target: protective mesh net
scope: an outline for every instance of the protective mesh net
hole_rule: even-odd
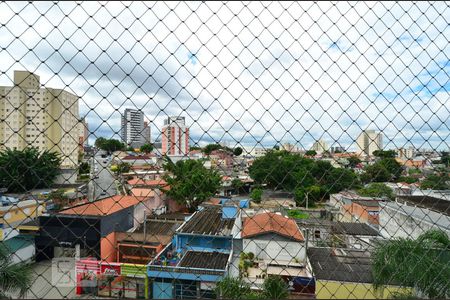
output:
[[[0,296],[36,298],[115,297],[155,299],[236,298],[355,298],[450,297],[449,66],[449,3],[343,2],[336,3],[286,2],[0,2],[0,10],[0,240]]]

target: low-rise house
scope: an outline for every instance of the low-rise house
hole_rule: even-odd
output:
[[[373,285],[371,260],[369,251],[364,251],[352,249],[332,248],[317,248],[309,247],[307,253],[316,282],[316,299],[364,299],[387,298],[392,298],[394,293],[407,292],[411,290],[392,285],[386,287],[380,291],[375,291]]]
[[[173,241],[159,254],[154,258],[148,266],[148,271],[153,299],[191,298],[216,298],[214,288],[217,281],[221,280],[228,272],[232,255],[232,242],[233,238],[240,235],[241,222],[239,208],[235,206],[206,206],[201,208],[196,212],[176,231]]]
[[[310,267],[306,255],[305,238],[294,220],[280,214],[279,213],[261,213],[244,219],[241,236],[242,240],[242,253],[239,258],[239,267],[240,275],[255,289],[261,289],[265,277],[273,275],[280,275],[289,284],[291,295],[315,294],[315,283],[310,271]]]
[[[141,197],[116,195],[115,196],[84,204],[60,211],[54,214],[47,214],[39,217],[39,232],[35,239],[36,243],[36,259],[39,261],[61,256],[75,256],[76,252],[80,250],[79,256],[91,256],[96,258],[107,257],[115,254],[114,245],[111,241],[117,231],[126,231],[142,223],[145,213],[151,215],[151,208],[159,204],[160,200],[153,197]]]
[[[97,284],[98,294],[102,296],[112,297],[119,296],[119,291],[121,291],[122,297],[132,298],[141,297],[146,299],[150,298],[147,274],[147,264],[166,246],[171,242],[177,228],[184,223],[186,215],[181,214],[165,214],[147,217],[144,223],[134,230],[130,231],[115,232],[114,238],[109,241],[114,244],[115,252],[106,257],[97,260],[99,267],[96,276],[98,280]],[[83,268],[77,270],[77,290],[78,294],[82,294],[82,278]],[[88,264],[92,264],[94,260],[90,259]],[[107,284],[102,283],[102,277],[106,282]],[[80,266],[78,262],[75,265]]]
[[[437,197],[437,195],[433,194],[435,196],[417,195],[403,196],[397,197],[395,202],[387,202],[381,204],[380,217],[380,232],[384,238],[394,238],[398,237],[407,238],[416,238],[423,233],[431,229],[439,229],[445,231],[450,237],[450,200],[446,197]]]
[[[329,205],[333,208],[331,212],[335,220],[343,222],[348,222],[367,223],[377,227],[379,223],[379,218],[380,204],[389,201],[387,198],[367,197],[360,196],[354,192],[343,191],[339,193],[330,195]]]
[[[303,232],[304,236],[308,235],[308,244],[314,247],[327,247],[329,246],[356,249],[369,249],[373,244],[373,240],[381,238],[380,232],[373,227],[365,223],[336,222],[322,219],[315,219],[312,218],[308,219],[300,219],[296,220],[299,227]]]
[[[0,224],[2,224],[3,228],[15,228],[21,224],[25,223],[42,215],[46,208],[46,204],[44,201],[35,199],[21,200],[12,197],[0,196],[0,200],[1,204],[0,209]]]

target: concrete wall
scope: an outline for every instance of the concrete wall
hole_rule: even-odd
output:
[[[302,262],[306,257],[306,253],[305,248],[303,243],[293,241],[289,241],[280,239],[263,239],[253,238],[251,239],[243,239],[243,251],[247,253],[248,252],[253,252],[255,256],[261,259],[269,260],[282,261],[290,261],[296,258]]]
[[[446,232],[450,237],[450,217],[437,212],[431,211],[427,209],[411,206],[394,202],[382,204],[379,217],[380,221],[380,233],[386,238],[400,237],[405,238],[416,238],[421,234],[431,229],[440,229]]]

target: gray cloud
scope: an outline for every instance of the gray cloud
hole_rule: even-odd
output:
[[[0,3],[0,41],[6,51],[0,51],[3,73],[0,83],[10,84],[13,69],[26,69],[37,72],[45,85],[70,89],[81,97],[80,112],[86,116],[96,134],[109,136],[120,130],[120,113],[127,107],[143,108],[152,125],[153,138],[158,138],[164,116],[183,114],[191,126],[191,142],[222,141],[247,145],[259,143],[270,147],[277,142],[293,142],[307,149],[317,139],[322,137],[329,142],[349,146],[363,128],[382,129],[391,148],[409,141],[421,146],[428,139],[433,147],[448,148],[448,121],[450,113],[446,105],[448,97],[448,43],[450,10],[445,3],[410,3],[360,2],[352,6],[348,4],[279,2],[263,3],[162,3],[157,2],[109,3],[4,3]],[[190,58],[190,53],[196,53],[195,65]]]

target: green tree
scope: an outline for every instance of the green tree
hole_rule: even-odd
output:
[[[69,199],[65,194],[65,190],[63,189],[58,189],[53,191],[48,194],[48,199],[52,200],[52,202],[59,208],[57,209],[63,208],[63,207],[68,205],[69,203]]]
[[[227,276],[220,281],[216,284],[216,293],[220,299],[249,299],[248,297],[251,292],[250,285],[244,281],[240,278],[236,278]]]
[[[450,165],[450,159],[449,152],[441,152],[441,159],[440,163],[443,164],[447,167],[449,167]]]
[[[382,183],[371,183],[366,186],[358,190],[358,194],[362,196],[369,197],[386,197],[392,200],[395,198],[393,190],[389,187]]]
[[[314,150],[309,150],[305,152],[305,155],[308,156],[313,156],[317,155],[317,152]]]
[[[447,181],[450,181],[450,179],[448,175],[442,174],[444,175],[430,174],[422,181],[420,185],[422,189],[426,189],[443,190],[449,189],[450,187],[447,183]]]
[[[10,252],[4,244],[0,243],[0,298],[4,299],[8,298],[9,294],[13,293],[18,292],[20,297],[25,296],[30,287],[32,283],[32,274],[30,265],[23,263],[13,264]]]
[[[261,202],[263,192],[262,190],[258,188],[253,188],[250,194],[250,197],[254,202],[259,203]]]
[[[376,164],[370,165],[365,167],[364,171],[365,171],[363,175],[361,177],[362,181],[367,182],[386,182],[391,180],[392,178],[392,174],[382,165],[378,163],[374,163]]]
[[[131,164],[126,162],[122,162],[116,165],[111,166],[111,171],[112,171],[117,175],[130,172],[131,168]]]
[[[244,185],[244,184],[240,179],[236,178],[234,178],[231,183],[231,185],[237,194],[238,193],[240,192],[240,191]]]
[[[109,153],[110,154],[113,152],[118,151],[122,151],[126,149],[126,145],[118,140],[116,139],[108,139],[101,137],[96,139],[95,144],[96,147]]]
[[[49,188],[58,174],[61,161],[60,156],[58,153],[45,150],[40,152],[37,148],[32,147],[28,147],[22,150],[15,150],[7,149],[0,152],[0,186],[7,188],[9,192],[21,192],[39,188]]]
[[[222,146],[216,143],[217,144],[209,144],[203,148],[203,150],[204,154],[209,155],[213,152],[212,151],[218,150],[222,148]]]
[[[155,147],[151,144],[147,143],[148,144],[145,144],[140,147],[140,151],[144,153],[148,153],[147,154],[152,152],[154,148]]]
[[[374,152],[373,150],[373,155],[380,158],[384,159],[385,158],[394,158],[398,155],[397,154],[395,150],[375,150]]]
[[[278,151],[280,150],[280,146],[277,144],[273,146],[273,150]]]
[[[79,174],[88,174],[90,171],[90,164],[87,162],[82,162],[79,167]]]
[[[402,176],[398,178],[398,182],[402,182],[410,184],[418,182],[418,179],[414,177],[408,176]]]
[[[348,162],[348,167],[351,168],[355,168],[359,163],[360,165],[361,161],[357,156],[351,156],[347,158]]]
[[[167,196],[184,205],[192,212],[196,210],[199,204],[213,196],[221,186],[221,176],[214,170],[209,170],[204,167],[202,162],[197,160],[186,160],[173,163],[166,155],[165,159],[164,168],[168,173],[164,175],[164,179],[170,187],[170,190],[166,191]]]
[[[130,152],[134,152],[135,150],[135,148],[131,146],[129,146],[125,149]]]
[[[357,175],[353,171],[353,170],[341,168],[334,168],[330,171],[329,171],[324,181],[326,191],[328,194],[335,193],[340,191],[357,187],[360,185],[360,181]]]
[[[308,208],[315,207],[317,203],[322,201],[327,197],[327,193],[325,189],[321,186],[316,185],[312,185],[305,188],[297,188],[294,192],[294,198],[296,202],[297,206],[305,207],[308,206]]]
[[[379,164],[386,168],[386,169],[391,175],[392,180],[397,180],[401,175],[404,169],[402,165],[393,158],[385,158],[376,163]]]
[[[240,156],[242,154],[243,150],[241,147],[236,147],[235,149],[234,147],[233,154],[235,156]]]
[[[265,278],[262,289],[263,291],[263,295],[265,299],[287,299],[288,295],[289,295],[287,283],[281,278],[281,276],[276,275],[272,275]]]
[[[416,288],[430,298],[440,298],[442,299],[450,297],[450,240],[446,233],[440,230],[431,230],[420,235],[417,239],[403,238],[392,239],[387,241],[380,241],[375,244],[375,248],[372,255],[372,263],[373,283],[375,288],[379,289],[386,285],[393,284],[412,287]]]

